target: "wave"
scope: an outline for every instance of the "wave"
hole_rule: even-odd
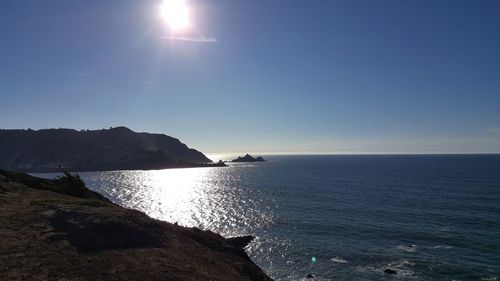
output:
[[[358,272],[363,273],[382,275],[387,275],[383,272],[387,269],[391,269],[396,271],[398,273],[393,278],[405,280],[412,279],[419,279],[415,272],[409,268],[415,265],[415,264],[407,260],[399,260],[397,261],[391,262],[387,264],[381,265],[376,265],[358,266],[354,269]]]
[[[332,261],[336,263],[347,263],[348,261],[342,258],[338,257],[334,257],[330,259]]]
[[[432,248],[436,249],[451,249],[454,247],[447,245],[437,245]]]
[[[498,278],[496,277],[484,277],[479,280],[483,281],[498,281]]]
[[[417,248],[417,246],[413,244],[409,245],[400,245],[396,246],[397,249],[402,251],[409,252],[416,252]]]

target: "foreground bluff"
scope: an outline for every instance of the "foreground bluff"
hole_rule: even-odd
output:
[[[79,178],[68,174],[64,177],[56,180],[39,179],[25,174],[16,174],[0,170],[0,280],[115,280],[218,281],[272,281],[258,266],[253,263],[242,248],[252,239],[245,237],[226,239],[215,233],[194,228],[188,228],[150,218],[143,213],[121,207],[110,202],[100,195],[87,189]]]
[[[0,168],[28,172],[49,172],[58,171],[57,167],[62,166],[71,171],[78,171],[152,169],[159,169],[173,167],[187,167],[212,162],[204,154],[194,149],[189,148],[177,139],[161,134],[137,133],[125,127],[119,127],[106,130],[92,130],[78,131],[70,129],[18,130],[0,130]]]

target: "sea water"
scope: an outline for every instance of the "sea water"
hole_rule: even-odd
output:
[[[244,163],[229,163],[229,167],[173,169],[154,171],[124,171],[79,173],[90,188],[101,193],[119,205],[140,210],[155,218],[217,232],[227,237],[250,234],[257,237],[247,248],[248,255],[275,280],[304,280],[308,274],[313,274],[317,280],[499,280],[500,274],[500,155],[479,155],[349,156],[268,156],[268,162]],[[395,276],[384,273],[386,269],[396,270]]]

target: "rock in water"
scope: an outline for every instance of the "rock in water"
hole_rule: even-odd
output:
[[[386,269],[385,268],[384,273],[389,274],[396,274],[398,273],[394,270],[390,269]]]
[[[236,159],[235,159],[230,162],[259,162],[266,161],[260,156],[256,158],[255,158],[248,154],[244,155],[246,156],[241,157],[241,156]]]

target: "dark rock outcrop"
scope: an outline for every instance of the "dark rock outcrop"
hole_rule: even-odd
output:
[[[386,269],[385,268],[384,273],[393,275],[398,273],[394,270],[390,269]]]
[[[188,281],[201,280],[228,281],[240,280],[255,281],[272,281],[258,266],[253,263],[243,249],[251,236],[226,239],[215,233],[194,228],[188,228],[150,218],[141,212],[120,207],[94,192],[81,192],[80,179],[69,174],[57,180],[41,179],[27,175],[0,170],[0,279],[4,280],[162,280],[173,281],[184,280]]]
[[[246,155],[242,157],[238,157],[238,158],[231,161],[232,162],[258,162],[265,161],[262,157],[258,156],[260,157],[255,158],[248,154],[246,154]]]
[[[219,166],[223,167],[227,166],[224,161],[220,160],[216,163],[212,165],[215,166]]]
[[[160,169],[174,167],[183,167],[202,166],[212,162],[203,153],[189,148],[177,139],[161,134],[137,133],[125,127],[118,127],[105,130],[90,130],[78,131],[70,129],[18,130],[0,130],[0,168],[25,172],[55,172],[59,171],[57,167],[61,166],[70,171],[138,170]]]
[[[161,235],[162,227],[161,223],[153,220],[141,213],[137,213],[134,220],[128,220],[128,217],[121,214],[113,217],[103,215],[98,212],[95,213],[83,212],[75,210],[57,210],[50,219],[50,224],[53,228],[55,232],[64,234],[56,236],[54,240],[66,240],[80,252],[97,252],[109,249],[124,249],[154,247],[160,247],[166,242],[163,235]]]
[[[252,236],[248,235],[249,236],[244,236],[228,238],[226,240],[230,245],[235,246],[240,248],[244,248],[256,237]]]

